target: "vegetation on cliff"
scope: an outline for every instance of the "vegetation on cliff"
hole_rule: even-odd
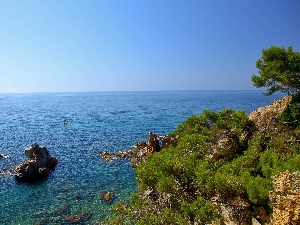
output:
[[[277,91],[288,93],[294,93],[299,92],[300,88],[300,52],[295,52],[291,46],[286,49],[283,47],[272,46],[268,49],[263,50],[262,58],[257,60],[256,65],[259,75],[253,75],[252,80],[253,84],[257,87],[266,87],[268,88],[265,94],[268,95],[272,94]]]
[[[272,205],[269,198],[269,193],[272,189],[272,177],[282,171],[288,170],[292,172],[299,170],[300,160],[300,94],[297,93],[275,102],[269,106],[257,110],[248,116],[244,111],[235,111],[231,109],[225,109],[219,112],[204,111],[202,115],[195,115],[190,117],[173,132],[169,136],[176,140],[170,146],[148,156],[147,160],[136,167],[136,171],[139,188],[138,193],[134,194],[130,204],[117,204],[112,208],[114,216],[105,221],[109,224],[215,224],[221,224],[228,220],[237,221],[241,224],[250,224],[253,217],[263,224],[269,222],[269,216],[272,211]]]

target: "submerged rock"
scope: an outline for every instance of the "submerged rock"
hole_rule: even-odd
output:
[[[65,216],[63,220],[62,224],[84,224],[91,218],[91,214],[89,212],[83,211],[75,215],[71,215],[71,214]]]
[[[66,214],[68,214],[70,211],[71,207],[69,203],[63,203],[60,207],[53,212],[53,216],[60,216]]]
[[[100,199],[107,203],[112,203],[116,197],[115,193],[112,191],[104,192],[106,191],[100,191],[98,195]]]
[[[48,225],[49,224],[49,220],[47,218],[43,218],[41,219],[37,222],[33,225]]]
[[[27,160],[16,166],[14,170],[15,176],[16,179],[23,182],[40,180],[41,179],[48,177],[52,170],[54,170],[58,162],[56,158],[51,156],[49,152],[45,146],[39,146],[36,142],[29,147],[30,148],[25,149],[25,154],[28,158]]]

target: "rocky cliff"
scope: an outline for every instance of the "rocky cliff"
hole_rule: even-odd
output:
[[[274,190],[270,192],[270,199],[273,205],[273,225],[300,225],[300,172],[291,173],[287,171],[286,172],[282,172],[273,177],[273,184]]]

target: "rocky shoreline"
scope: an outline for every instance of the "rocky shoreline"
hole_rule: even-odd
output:
[[[120,158],[124,158],[129,159],[133,168],[137,167],[140,163],[145,162],[148,156],[149,155],[159,151],[164,148],[167,147],[173,143],[176,139],[177,138],[171,138],[167,135],[163,136],[160,136],[152,132],[148,132],[148,137],[146,142],[139,142],[131,149],[127,151],[118,151],[112,154],[106,151],[100,151],[99,153],[105,161],[106,160],[110,161],[112,160]]]
[[[276,174],[276,176],[272,177],[274,190],[270,192],[269,196],[273,206],[273,214],[269,215],[261,208],[256,209],[260,222],[253,217],[252,224],[259,225],[271,225],[290,224],[295,225],[300,224],[300,207],[299,203],[300,189],[300,179],[299,172],[293,173],[287,171]],[[4,169],[0,170],[0,174],[5,174],[14,175],[16,180],[24,182],[41,180],[47,178],[55,168],[58,162],[56,158],[51,156],[47,148],[34,143],[30,147],[25,149],[26,160],[12,169]],[[149,131],[147,141],[138,143],[131,149],[127,151],[118,151],[112,154],[107,151],[100,151],[99,154],[104,160],[109,161],[120,159],[125,159],[129,160],[133,168],[146,161],[148,156],[160,151],[176,142],[177,137],[164,136],[160,136]],[[281,114],[290,102],[292,97],[287,95],[285,98],[278,100],[268,106],[257,109],[248,115],[249,119],[255,123],[261,132],[265,132],[272,127],[272,123],[276,120],[279,114]],[[39,214],[37,217],[41,218],[36,224],[39,225],[52,223],[75,224],[84,224],[91,218],[91,214],[87,211],[81,211],[76,214],[71,214],[71,205],[66,202],[52,212],[45,214],[42,219]],[[118,196],[111,190],[102,190],[98,192],[98,198],[106,204],[113,204]],[[239,199],[234,199],[232,207],[248,207],[247,202],[244,202]],[[153,191],[148,190],[144,194],[144,198],[156,198]],[[231,218],[230,211],[225,206],[223,212],[225,217]],[[0,154],[0,160],[4,160],[9,157],[8,155]],[[230,225],[236,224],[240,224],[239,222],[228,219]],[[83,197],[79,194],[74,197],[80,199]],[[212,154],[212,158],[217,157]],[[221,135],[219,138],[224,139]]]
[[[222,215],[225,219],[225,225],[232,225],[248,224],[257,225],[278,225],[282,224],[289,225],[296,225],[300,224],[300,207],[299,203],[300,189],[300,182],[299,171],[294,173],[287,171],[279,173],[271,179],[273,183],[273,190],[269,192],[269,198],[273,206],[273,213],[267,212],[265,208],[253,206],[253,211],[252,222],[251,220],[246,223],[238,220],[233,214],[235,208],[249,208],[250,204],[242,198],[235,198],[226,204],[220,203],[217,198],[216,201],[211,200],[221,208]],[[147,142],[138,143],[134,148],[126,152],[117,152],[113,154],[104,151],[99,154],[106,160],[113,160],[117,158],[127,158],[131,160],[132,167],[136,167],[140,164],[146,161],[148,156],[157,152],[175,142],[177,138],[171,138],[168,136],[159,136],[150,132],[148,136]],[[261,107],[249,114],[248,118],[255,124],[259,132],[263,134],[273,130],[274,132],[274,126],[281,124],[285,126],[284,122],[280,121],[280,116],[290,103],[293,97],[289,95],[272,103],[265,107]],[[145,199],[147,199],[154,204],[158,201],[168,200],[168,196],[160,196],[152,190],[146,190],[145,192],[141,193]],[[209,146],[213,149],[216,149],[226,143],[228,135],[223,132],[221,136],[217,136],[211,141],[214,141],[216,146]],[[218,152],[212,152],[207,158],[218,160]],[[233,151],[235,147],[230,150]]]

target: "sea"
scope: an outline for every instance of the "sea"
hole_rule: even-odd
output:
[[[99,224],[105,218],[111,215],[110,207],[117,202],[128,202],[132,193],[137,190],[135,173],[127,159],[103,160],[99,152],[104,150],[110,153],[129,150],[138,142],[146,141],[148,132],[153,132],[159,135],[164,135],[174,130],[191,115],[200,115],[205,109],[217,111],[227,108],[231,108],[235,110],[244,110],[249,113],[258,108],[266,105],[284,96],[279,93],[266,97],[258,89],[248,91],[192,91],[126,92],[95,92],[73,93],[39,93],[17,94],[0,94],[0,154],[5,154],[5,158],[0,159],[0,171],[10,170],[27,158],[23,151],[33,143],[46,146],[52,156],[58,158],[58,164],[56,168],[48,178],[39,182],[24,183],[16,181],[14,176],[4,172],[0,172],[0,224],[14,225],[41,224],[46,221],[61,221],[68,215],[77,215],[83,212],[89,213],[89,219],[83,224]],[[108,192],[115,192],[115,198],[110,202],[104,202],[99,193]],[[67,209],[60,214],[59,209],[67,205]],[[65,119],[68,123],[64,124]]]

